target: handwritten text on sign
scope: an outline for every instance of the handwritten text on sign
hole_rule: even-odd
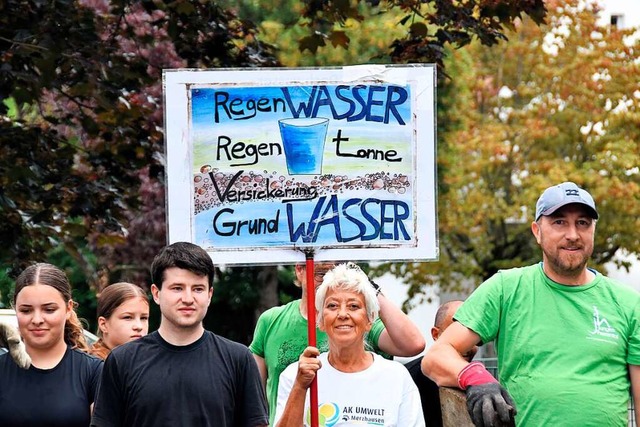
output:
[[[322,246],[410,246],[416,244],[414,200],[414,135],[411,90],[409,85],[377,84],[330,84],[302,86],[250,87],[194,87],[190,90],[195,224],[195,243],[207,248]]]

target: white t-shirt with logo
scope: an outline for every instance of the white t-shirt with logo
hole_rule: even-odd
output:
[[[387,360],[373,353],[374,363],[364,371],[349,373],[338,371],[328,362],[328,353],[321,353],[319,359],[323,365],[317,375],[319,427],[367,426],[366,425],[390,427],[425,427],[419,392],[407,370],[398,362]],[[273,425],[277,424],[283,413],[287,399],[296,377],[298,361],[287,367],[281,374],[279,382],[277,406]],[[310,407],[308,391],[305,406],[304,427],[309,426]]]

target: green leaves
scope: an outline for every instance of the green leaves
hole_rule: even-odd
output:
[[[444,49],[448,46],[459,48],[465,46],[475,39],[488,47],[506,39],[505,30],[515,28],[515,21],[526,15],[532,16],[535,22],[541,23],[546,13],[544,2],[540,0],[518,1],[514,0],[497,2],[492,0],[473,2],[454,2],[439,0],[390,0],[386,2],[342,0],[330,2],[307,1],[297,25],[303,31],[297,41],[300,52],[307,51],[315,55],[330,42],[333,47],[352,48],[352,41],[357,39],[351,27],[366,27],[371,20],[382,24],[395,19],[404,35],[382,30],[369,37],[380,47],[375,56],[380,57],[389,52],[393,62],[401,63],[414,62],[435,62],[443,69]],[[366,62],[372,59],[363,57]],[[314,65],[329,65],[318,63]]]
[[[164,150],[161,75],[162,68],[275,65],[269,47],[256,40],[253,24],[239,20],[232,12],[222,9],[212,2],[172,1],[146,1],[134,3],[115,0],[106,5],[65,1],[8,0],[0,4],[0,100],[0,144],[0,229],[4,239],[0,254],[0,264],[10,264],[16,271],[31,260],[39,259],[52,248],[62,246],[69,250],[88,243],[104,264],[139,263],[144,271],[155,251],[165,243],[164,195],[162,154]],[[144,237],[129,242],[135,227],[142,227]],[[140,209],[155,226],[135,221],[141,216]],[[87,271],[87,278],[95,277],[95,271]],[[96,268],[85,263],[82,268]]]
[[[262,41],[267,38],[282,47],[287,65],[329,65],[368,62],[434,62],[443,67],[450,49],[471,44],[475,39],[489,46],[505,39],[505,28],[512,28],[518,17],[527,15],[540,24],[546,13],[542,0],[455,2],[440,0],[366,0],[311,1],[275,0],[266,3],[233,1],[225,9],[220,2],[180,0],[170,1],[159,0],[92,2],[21,0],[0,1],[0,111],[0,232],[4,239],[0,249],[0,264],[18,269],[32,260],[41,259],[55,247],[70,254],[94,285],[122,279],[144,284],[151,259],[165,243],[164,148],[161,73],[166,68],[254,67],[279,65],[273,46]],[[446,220],[445,252],[455,263],[471,260],[478,238],[454,227],[455,217]],[[447,105],[450,114],[439,128],[464,129],[467,112],[459,105]],[[257,31],[257,19],[239,19],[235,12],[249,10],[262,21],[280,21],[271,35]],[[455,170],[456,151],[442,151],[442,169]],[[455,194],[466,182],[458,175],[441,185]],[[458,86],[456,96],[486,94],[473,85]],[[478,271],[466,264],[461,267],[469,275]],[[86,248],[99,258],[97,262],[82,251]],[[456,198],[447,201],[457,207]],[[247,297],[256,298],[248,288]],[[465,140],[475,141],[470,133]]]

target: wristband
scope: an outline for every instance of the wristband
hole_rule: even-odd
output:
[[[465,390],[469,386],[491,383],[499,383],[484,366],[481,362],[472,362],[460,371],[457,378],[458,384],[460,389]]]

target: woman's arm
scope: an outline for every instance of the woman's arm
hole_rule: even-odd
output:
[[[298,369],[296,377],[288,397],[282,414],[279,418],[277,413],[275,420],[277,427],[299,427],[303,425],[305,403],[307,391],[321,366],[321,364],[317,357],[320,353],[317,348],[309,346],[305,349],[298,362]]]

